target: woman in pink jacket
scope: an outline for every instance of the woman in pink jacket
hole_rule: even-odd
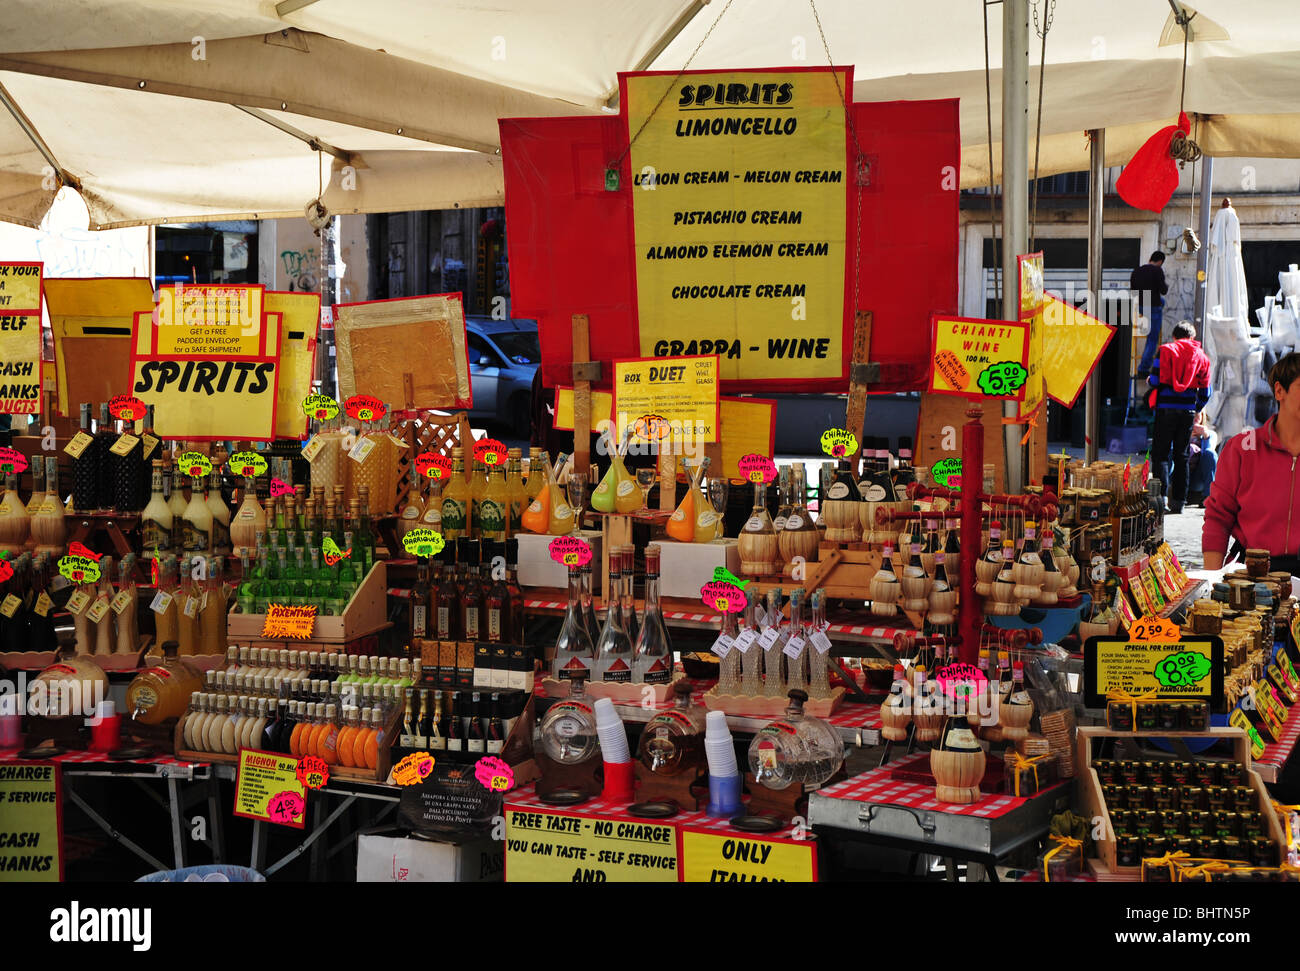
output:
[[[1221,569],[1232,539],[1245,548],[1269,549],[1276,569],[1290,569],[1294,575],[1300,565],[1300,499],[1297,495],[1300,459],[1300,353],[1290,353],[1275,364],[1268,380],[1278,403],[1278,413],[1263,426],[1235,436],[1223,447],[1210,495],[1205,504],[1202,545],[1205,569]]]

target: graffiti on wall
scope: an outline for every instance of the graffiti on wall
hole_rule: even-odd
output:
[[[286,249],[280,252],[281,268],[287,278],[287,287],[288,291],[313,292],[319,290],[319,279],[318,274],[320,259],[318,250],[312,247],[304,250]]]

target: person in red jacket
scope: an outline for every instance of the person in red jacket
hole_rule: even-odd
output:
[[[1210,495],[1206,502],[1202,542],[1205,569],[1221,569],[1232,540],[1243,549],[1268,549],[1273,556],[1273,570],[1288,569],[1295,575],[1300,564],[1300,504],[1297,500],[1297,483],[1300,460],[1300,353],[1293,352],[1280,359],[1270,371],[1269,379],[1279,410],[1264,426],[1241,433],[1223,446]]]
[[[1173,340],[1161,346],[1148,380],[1151,387],[1150,405],[1154,410],[1154,424],[1151,457],[1155,474],[1161,481],[1169,513],[1181,513],[1186,499],[1188,472],[1188,448],[1195,413],[1204,408],[1210,396],[1209,384],[1210,362],[1197,340],[1194,326],[1189,321],[1180,321],[1172,330]]]

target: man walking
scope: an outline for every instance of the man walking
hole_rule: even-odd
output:
[[[1197,340],[1194,325],[1183,320],[1172,328],[1172,342],[1160,346],[1148,382],[1153,389],[1149,402],[1155,413],[1152,452],[1155,474],[1161,480],[1169,513],[1181,513],[1186,499],[1188,480],[1188,448],[1195,414],[1204,408],[1210,396],[1209,383],[1210,363]],[[1173,468],[1171,481],[1169,470],[1171,451]]]
[[[1139,311],[1151,322],[1137,374],[1139,378],[1147,377],[1151,370],[1162,336],[1163,298],[1169,289],[1163,272],[1164,253],[1158,250],[1153,252],[1148,263],[1133,270],[1130,279],[1130,288],[1139,297]]]

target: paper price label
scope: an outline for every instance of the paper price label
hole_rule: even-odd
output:
[[[830,652],[832,644],[826,634],[822,631],[816,631],[809,637],[809,641],[819,652],[824,654]]]
[[[332,397],[320,394],[309,394],[302,400],[302,411],[306,417],[322,421],[331,419],[337,416],[339,412],[339,403]]]
[[[106,594],[96,598],[96,599],[86,613],[87,619],[94,623],[98,623],[108,612],[110,608],[110,601]]]
[[[794,636],[788,641],[783,649],[784,654],[793,659],[796,659],[800,657],[805,646],[806,642],[804,638],[798,636]]]
[[[12,618],[22,602],[15,594],[9,594],[0,605],[0,615],[8,618]]]
[[[779,629],[772,627],[767,627],[762,630],[759,637],[758,642],[761,648],[766,651],[772,647],[776,642],[780,634]]]
[[[349,458],[359,463],[364,462],[366,458],[375,446],[375,440],[369,437],[365,437],[357,440],[357,441],[348,453]]]
[[[734,639],[727,635],[720,635],[714,643],[711,649],[719,658],[725,658],[734,647]]]
[[[79,431],[65,446],[63,451],[74,459],[80,458],[84,451],[93,441],[93,437],[84,432]]]
[[[35,602],[34,609],[38,616],[44,617],[48,616],[50,610],[53,606],[53,601],[46,592],[42,592]]]
[[[129,433],[123,433],[110,449],[113,454],[124,457],[128,455],[135,446],[140,442],[141,439]]]
[[[171,595],[161,590],[159,590],[151,602],[150,609],[159,614],[165,613],[170,608],[173,598]]]
[[[856,454],[858,449],[858,443],[856,437],[853,433],[843,429],[828,429],[821,436],[820,443],[824,453],[834,458],[850,458]]]
[[[184,615],[192,619],[198,615],[199,603],[197,599],[193,597],[187,597],[183,609]]]
[[[743,653],[746,653],[757,639],[757,632],[751,628],[743,631],[735,640],[734,647]]]
[[[756,606],[755,613],[755,622],[760,629],[766,627],[768,624],[768,617],[766,611],[761,604]]]
[[[153,453],[160,443],[160,439],[150,434],[146,433],[141,438],[144,445],[142,456],[143,459],[148,459]]]
[[[111,602],[111,607],[115,614],[120,616],[131,602],[132,598],[129,590],[122,590],[116,594]]]
[[[302,448],[301,453],[305,460],[309,462],[313,461],[316,456],[324,446],[324,440],[319,436],[315,436]]]

